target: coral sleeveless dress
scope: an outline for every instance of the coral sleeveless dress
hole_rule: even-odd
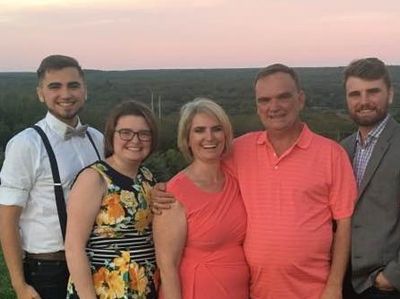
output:
[[[225,185],[221,192],[212,193],[201,190],[188,178],[184,172],[180,172],[168,183],[167,188],[184,206],[187,220],[187,238],[180,265],[180,274],[182,294],[182,299],[249,299],[249,272],[242,247],[246,230],[246,214],[236,179],[225,172]],[[162,298],[162,283],[161,285],[160,298]]]

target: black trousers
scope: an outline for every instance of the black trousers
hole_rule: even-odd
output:
[[[388,292],[386,291],[382,291],[373,287],[370,288],[360,294],[357,294],[354,290],[351,283],[351,265],[349,265],[346,272],[343,285],[343,299],[400,299],[400,292],[396,291],[392,291]]]
[[[42,299],[65,299],[66,297],[67,286],[69,275],[67,266],[66,261],[56,261],[38,260],[29,258],[25,258],[24,263],[24,274],[26,282],[32,286],[38,292]]]
[[[343,284],[343,299],[357,299],[361,298],[359,296],[354,290],[352,286],[351,279],[351,265],[348,265]]]
[[[400,299],[400,292],[396,291],[385,291],[379,290],[374,287],[372,287],[368,289],[359,296],[360,299]]]

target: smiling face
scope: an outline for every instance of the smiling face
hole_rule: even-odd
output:
[[[146,141],[140,140],[138,134],[134,134],[133,138],[129,141],[124,140],[124,135],[122,139],[119,132],[117,131],[124,132],[123,129],[128,130],[135,132],[151,132],[150,128],[143,116],[127,115],[119,118],[117,122],[113,139],[113,157],[118,160],[136,164],[138,165],[150,154],[152,142],[151,140]]]
[[[78,119],[77,115],[82,108],[84,104],[86,94],[86,90],[83,78],[82,77],[77,69],[73,67],[67,67],[57,70],[47,70],[37,89],[37,93],[40,101],[45,103],[49,112],[54,115],[54,116],[68,125],[75,126]]]
[[[224,150],[225,146],[225,135],[224,130],[222,125],[215,116],[204,113],[197,113],[192,120],[191,127],[189,133],[188,144],[192,154],[194,161],[198,160],[205,161],[219,161]]]
[[[393,96],[393,90],[387,86],[383,79],[373,80],[366,80],[356,77],[349,77],[346,82],[346,97],[348,109],[350,116],[359,126],[368,132],[378,124],[382,120],[387,116],[389,104],[392,102]]]
[[[304,106],[305,98],[303,91],[299,90],[294,80],[288,73],[278,72],[261,78],[256,82],[255,91],[257,108],[257,112],[261,121],[266,129],[271,133],[278,132],[290,132],[297,129],[297,126],[300,122],[300,117],[299,115]]]

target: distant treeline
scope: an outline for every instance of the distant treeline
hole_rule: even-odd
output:
[[[127,71],[109,71],[85,70],[88,87],[88,101],[81,116],[83,122],[88,123],[102,131],[107,112],[117,103],[124,100],[135,99],[144,102],[153,109],[160,122],[161,136],[159,151],[149,162],[158,161],[154,164],[167,163],[174,164],[164,177],[168,175],[184,165],[180,156],[175,152],[176,128],[179,108],[186,102],[200,96],[210,97],[223,106],[231,117],[237,135],[253,130],[261,128],[255,113],[255,103],[253,89],[253,80],[258,69],[195,69],[191,70],[149,70]],[[345,103],[342,76],[343,68],[337,67],[323,68],[297,68],[304,89],[307,97],[307,105],[303,117],[315,131],[332,138],[339,139],[353,131],[353,124],[346,118]],[[17,132],[39,120],[45,114],[45,108],[38,102],[35,91],[37,82],[35,73],[0,73],[0,146],[3,151],[7,140]],[[395,94],[400,94],[400,66],[391,66],[390,70],[394,84]],[[396,116],[400,103],[395,100],[392,106],[392,113]]]

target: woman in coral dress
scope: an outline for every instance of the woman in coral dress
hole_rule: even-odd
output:
[[[71,276],[69,281],[67,298],[96,299],[156,298],[155,279],[156,266],[151,227],[152,216],[149,206],[149,193],[155,181],[150,171],[141,165],[142,161],[147,158],[154,148],[157,140],[157,130],[154,118],[150,110],[142,104],[131,101],[120,104],[112,111],[106,123],[105,138],[105,161],[99,161],[84,169],[78,176],[70,194],[68,205],[68,217],[66,241],[66,257]]]
[[[171,179],[167,186],[168,191],[174,194],[177,200],[170,209],[165,210],[154,218],[153,229],[156,250],[157,262],[160,269],[161,283],[159,298],[170,299],[248,299],[249,274],[242,247],[246,229],[246,215],[237,183],[233,177],[221,167],[221,157],[229,151],[232,139],[232,130],[228,117],[219,105],[208,99],[196,99],[182,107],[178,131],[178,146],[186,158],[191,162],[189,166]]]

